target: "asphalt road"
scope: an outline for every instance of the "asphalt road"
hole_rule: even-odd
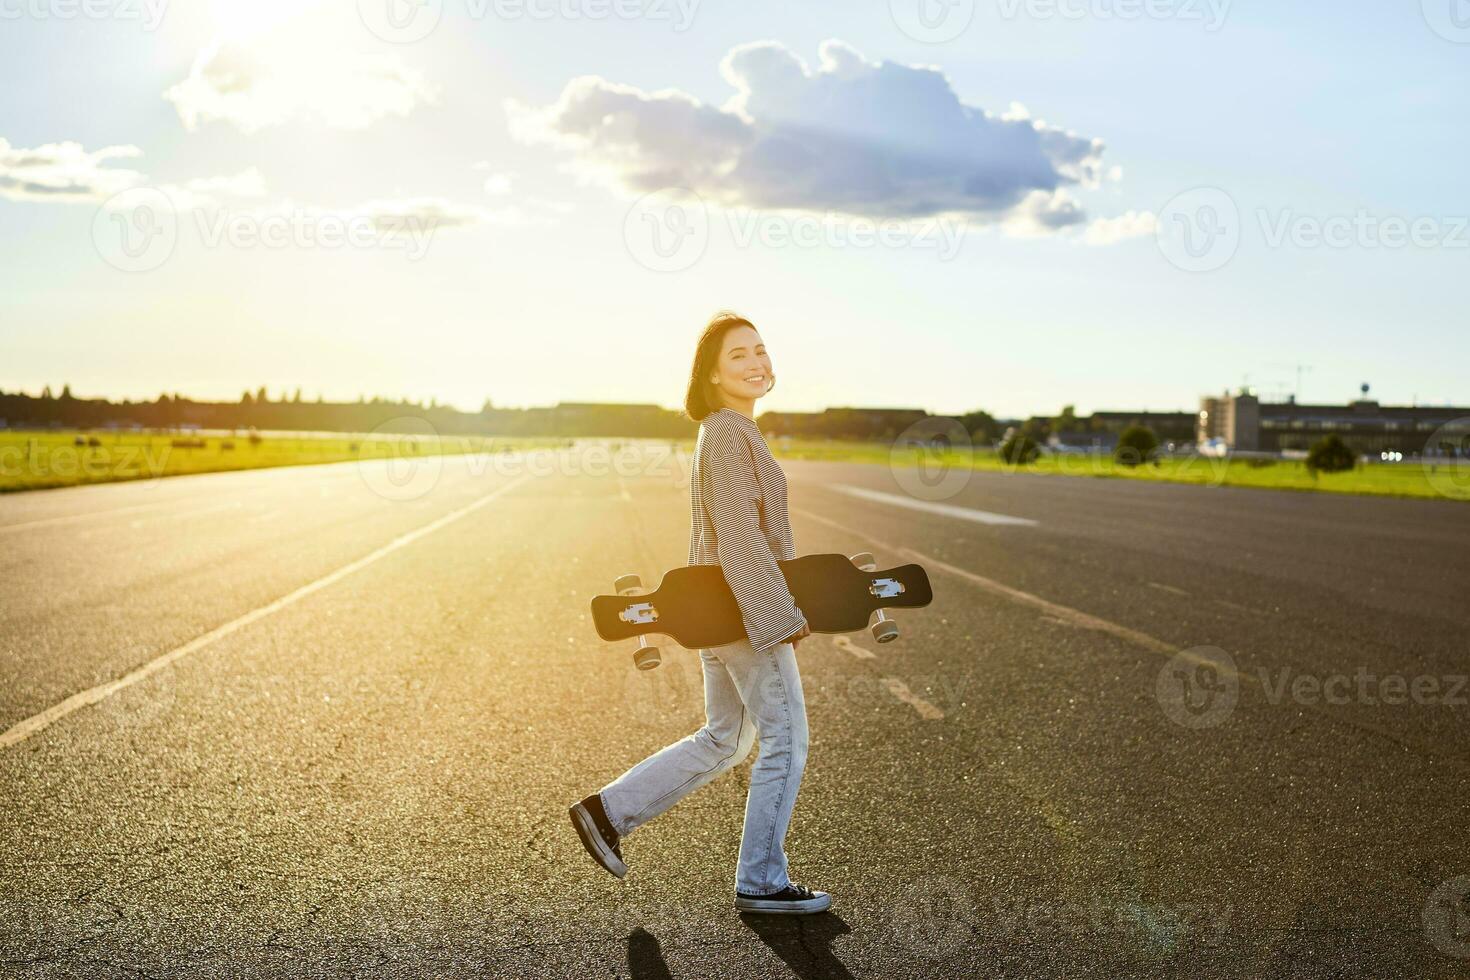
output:
[[[696,658],[673,648],[650,674],[592,632],[586,601],[628,570],[652,579],[686,555],[687,489],[678,460],[649,450],[616,458],[585,449],[535,458],[447,458],[407,478],[381,462],[202,476],[0,496],[0,975],[24,977],[1374,977],[1470,977],[1470,689],[1470,507],[1460,504],[978,473],[944,496],[881,466],[787,462],[798,553],[875,551],[881,563],[926,563],[937,595],[931,608],[901,613],[899,643],[815,635],[800,646],[813,746],[788,845],[797,879],[834,893],[834,912],[804,920],[738,917],[730,906],[747,771],[735,770],[626,839],[630,876],[619,883],[589,862],[565,818],[565,806],[702,721]]]

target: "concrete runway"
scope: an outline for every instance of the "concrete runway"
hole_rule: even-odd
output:
[[[813,743],[788,845],[796,879],[834,893],[833,912],[803,920],[737,916],[730,905],[748,766],[730,773],[625,840],[630,876],[619,883],[585,857],[564,808],[703,720],[696,657],[670,646],[658,671],[635,672],[628,645],[603,645],[590,626],[587,601],[627,570],[651,580],[686,556],[688,491],[678,460],[648,448],[615,458],[587,447],[538,457],[446,458],[407,476],[382,462],[221,474],[0,496],[0,976],[31,977],[1470,977],[1470,656],[1470,508],[1462,504],[980,473],[943,499],[883,466],[786,462],[798,553],[875,551],[881,564],[925,563],[937,597],[929,609],[900,612],[901,641],[815,635],[799,647]]]

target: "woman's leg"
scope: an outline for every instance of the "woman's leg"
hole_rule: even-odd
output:
[[[756,730],[728,669],[713,651],[701,650],[707,722],[702,729],[640,762],[601,790],[603,805],[614,830],[622,836],[666,810],[694,790],[745,759],[754,743]]]
[[[782,891],[790,882],[784,843],[807,756],[808,730],[803,692],[794,648],[786,642],[759,654],[747,643],[720,650],[759,733],[759,753],[752,770],[737,872],[736,891],[750,895],[767,895]]]

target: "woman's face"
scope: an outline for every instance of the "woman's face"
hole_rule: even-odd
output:
[[[716,387],[728,397],[739,399],[757,399],[768,391],[774,379],[770,358],[758,332],[750,326],[739,326],[726,331],[713,380],[718,379]]]

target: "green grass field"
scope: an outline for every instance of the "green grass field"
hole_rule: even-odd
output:
[[[271,434],[260,437],[58,430],[44,432],[0,431],[0,492],[28,490],[199,473],[383,458],[527,450],[566,445],[568,440],[542,437],[435,437],[376,435]],[[1159,464],[1129,468],[1116,464],[1111,458],[1080,455],[1045,455],[1033,464],[1017,467],[1004,463],[992,450],[924,452],[912,449],[893,450],[888,443],[771,439],[772,450],[780,458],[922,466],[934,473],[943,467],[968,467],[978,471],[1119,479],[1470,501],[1470,464],[1368,464],[1346,473],[1313,475],[1301,461],[1263,461],[1198,457],[1161,459]]]
[[[1431,463],[1361,464],[1352,472],[1312,474],[1301,461],[1226,459],[1196,457],[1160,459],[1159,464],[1130,468],[1116,464],[1110,457],[1046,454],[1034,463],[1022,466],[1008,465],[990,450],[923,453],[912,449],[892,450],[887,443],[850,443],[835,441],[771,440],[774,453],[783,458],[878,463],[907,466],[923,465],[934,472],[943,467],[969,467],[979,471],[1187,483],[1208,486],[1224,486],[1470,501],[1470,463]]]
[[[564,445],[560,439],[461,436],[325,435],[321,434],[240,436],[56,430],[43,432],[0,431],[0,492],[30,490],[221,471],[329,463],[377,458],[492,453]]]

